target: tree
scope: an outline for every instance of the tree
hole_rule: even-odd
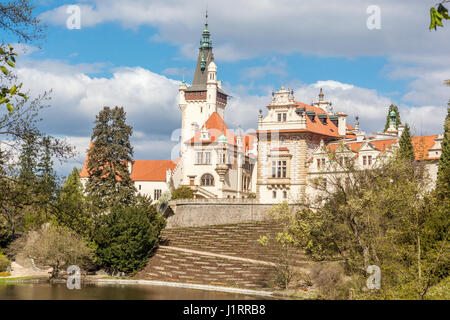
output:
[[[91,249],[87,245],[76,233],[66,228],[53,225],[49,223],[42,226],[42,228],[38,231],[31,232],[28,236],[22,251],[24,255],[34,259],[35,262],[43,266],[48,266],[52,267],[51,278],[58,278],[61,271],[72,265],[77,265],[81,267],[87,265],[92,257]]]
[[[91,139],[91,146],[88,152],[88,162],[87,166],[89,177],[86,187],[86,191],[95,203],[102,209],[108,208],[120,203],[126,204],[130,204],[134,201],[136,190],[128,169],[128,165],[132,163],[133,149],[130,143],[130,137],[132,133],[132,127],[126,124],[126,114],[123,108],[116,107],[112,109],[108,107],[104,107],[104,109],[97,115]]]
[[[97,262],[111,273],[122,272],[132,274],[138,271],[144,267],[148,259],[158,244],[160,233],[165,224],[164,220],[159,214],[153,206],[142,205],[126,206],[120,205],[112,208],[109,214],[102,215],[93,238],[94,243],[97,249]]]
[[[93,227],[93,219],[92,208],[89,206],[83,193],[83,186],[80,180],[78,167],[77,169],[76,166],[68,177],[57,198],[56,205],[56,209],[54,212],[55,220],[57,224],[68,228],[87,239],[91,238]]]
[[[172,194],[172,200],[181,199],[191,199],[195,197],[191,188],[187,186],[181,186],[173,191]]]
[[[403,132],[399,141],[399,145],[400,147],[398,155],[403,159],[407,161],[412,162],[415,160],[414,149],[412,144],[410,128],[409,128],[408,124],[405,124],[405,127]]]
[[[33,12],[34,8],[29,0],[11,0],[9,1],[3,1],[0,5],[0,29],[1,29],[12,34],[18,38],[19,42],[29,42],[43,38],[45,26],[41,24],[40,20],[34,16]]]
[[[439,166],[437,178],[436,189],[441,199],[449,199],[450,195],[450,106],[447,110],[447,114],[444,125],[444,130],[442,144],[441,142],[442,152],[439,162]]]
[[[284,229],[288,234],[283,238],[304,249],[314,260],[329,261],[337,261],[344,265],[347,274],[361,284],[357,289],[356,294],[363,298],[412,299],[426,298],[428,290],[448,275],[449,256],[446,247],[448,236],[448,210],[444,210],[439,201],[434,200],[433,194],[425,192],[430,182],[422,163],[411,164],[398,157],[380,159],[379,166],[370,170],[359,170],[350,160],[346,166],[345,174],[338,172],[329,175],[326,188],[319,178],[313,182],[319,196],[310,203],[302,203],[305,208],[292,215],[287,216]],[[366,268],[372,264],[380,266],[382,274],[382,289],[375,292],[364,292],[360,279],[367,279]]]
[[[396,123],[397,127],[401,124],[400,115],[400,111],[399,113],[398,107],[392,104],[389,107],[388,114],[387,114],[385,126],[384,131],[387,131],[388,127],[389,129],[390,119],[390,115],[391,111],[395,111],[396,113]]]

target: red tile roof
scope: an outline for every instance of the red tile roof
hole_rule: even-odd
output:
[[[237,146],[237,136],[230,131],[221,117],[217,112],[213,112],[203,126],[198,130],[196,132],[194,136],[186,142],[191,144],[196,143],[208,144],[210,143],[217,142],[218,138],[223,134],[227,137],[228,144],[235,146]],[[248,135],[242,135],[243,139],[243,148],[245,152],[253,148],[253,144],[256,138],[256,137]],[[207,140],[201,140],[202,131],[205,127],[209,133],[210,138]]]
[[[420,136],[412,137],[412,143],[414,150],[416,160],[430,160],[439,159],[439,157],[429,157],[428,155],[429,149],[431,149],[435,143],[435,140],[438,135],[432,135],[428,136]],[[389,139],[387,140],[376,140],[368,141],[374,148],[384,153],[396,143],[398,139]],[[358,153],[360,148],[364,142],[348,142],[344,145],[350,148],[353,152]],[[329,151],[335,151],[340,144],[332,144],[328,145]]]
[[[322,135],[333,137],[340,137],[337,126],[333,122],[328,119],[325,125],[317,116],[312,121],[309,116],[306,116],[306,129],[276,130],[279,132],[310,132]],[[321,114],[326,114],[324,115],[330,116],[324,110],[318,107],[306,104],[299,102],[295,102],[298,108],[305,108],[305,112],[310,111],[315,111],[316,115]],[[269,132],[272,130],[257,130],[256,133],[263,132]],[[350,130],[353,130],[353,127],[347,124],[347,128]]]
[[[134,181],[166,181],[166,171],[169,169],[173,171],[180,160],[179,158],[175,160],[134,160],[134,163],[132,167],[131,179]],[[87,178],[89,177],[87,169],[88,158],[88,154],[86,154],[86,158],[82,169],[80,173],[80,178]],[[93,146],[91,141],[89,149]]]
[[[132,168],[132,172],[131,177],[133,181],[166,181],[166,171],[170,169],[170,170],[174,170],[176,166],[176,161],[168,160],[135,160]]]
[[[170,160],[135,160],[132,168],[131,179],[134,181],[166,181],[166,172],[168,169],[173,170],[176,168],[177,160],[174,161]],[[80,178],[88,178],[87,165],[87,160],[85,163],[80,174]]]

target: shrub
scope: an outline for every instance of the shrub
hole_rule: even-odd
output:
[[[71,265],[77,265],[81,267],[85,266],[89,261],[91,257],[91,251],[81,237],[71,230],[67,228],[53,225],[48,222],[41,227],[41,230],[29,232],[25,240],[23,239],[17,240],[20,247],[20,243],[24,244],[21,252],[26,256],[34,259],[37,264],[52,267],[52,278],[58,278],[60,271]],[[16,248],[15,250],[20,252],[20,249]]]
[[[112,208],[110,213],[101,217],[100,225],[96,231],[93,239],[96,247],[97,255],[97,262],[108,271],[111,273],[122,272],[132,274],[138,271],[144,267],[148,259],[158,244],[160,233],[165,224],[165,220],[161,216],[156,210],[154,206],[138,205],[133,207],[117,206]]]
[[[7,257],[0,253],[0,272],[3,272],[7,270],[7,268],[11,266],[11,263]]]
[[[311,272],[310,276],[313,283],[318,288],[319,292],[321,298],[330,299],[347,299],[348,297],[349,290],[355,280],[349,277],[346,277],[344,268],[338,263],[323,263],[316,266]]]
[[[256,199],[256,197],[257,197],[255,193],[249,193],[247,197],[249,199]]]
[[[181,186],[173,191],[172,194],[172,200],[181,199],[191,199],[195,197],[191,188],[187,186]]]

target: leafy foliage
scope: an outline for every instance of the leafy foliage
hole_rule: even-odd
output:
[[[448,20],[450,20],[450,16],[448,14],[448,10],[442,4],[449,1],[443,1],[437,5],[437,9],[434,7],[430,8],[430,24],[429,28],[430,30],[434,29],[437,30],[437,26],[443,27],[444,26],[442,22],[443,19]]]
[[[187,186],[180,186],[172,192],[172,200],[181,199],[191,199],[195,197],[191,188]]]
[[[375,264],[382,269],[382,289],[377,292],[364,292],[363,287],[358,288],[357,296],[369,298],[414,299],[426,298],[429,289],[447,276],[449,272],[450,258],[447,247],[449,222],[448,217],[448,208],[431,193],[426,192],[429,181],[426,171],[421,163],[403,161],[398,155],[380,162],[379,166],[370,170],[358,170],[349,164],[347,170],[348,179],[339,172],[329,178],[327,188],[317,182],[316,187],[321,194],[313,203],[304,203],[305,208],[292,215],[281,214],[285,220],[285,230],[290,236],[285,238],[304,249],[313,259],[324,261],[340,261],[344,264],[346,272],[354,279],[360,279],[367,276],[365,272],[368,265]]]
[[[93,238],[97,254],[97,262],[109,271],[113,273],[117,272],[134,273],[138,271],[144,267],[148,259],[158,244],[160,233],[165,224],[164,219],[159,215],[154,207],[143,204],[134,206],[117,206],[111,209],[110,213],[102,216]]]
[[[90,205],[83,193],[83,186],[80,180],[80,171],[75,167],[70,174],[60,192],[56,202],[56,209],[54,212],[54,218],[57,224],[69,228],[85,238],[89,239],[92,233],[94,224],[94,217],[93,212],[96,212]]]
[[[52,273],[52,277],[57,278],[61,270],[66,268],[70,265],[74,265],[83,266],[89,263],[92,256],[91,250],[81,237],[71,230],[66,228],[57,226],[47,223],[38,231],[30,232],[27,237],[23,249],[24,254],[34,259],[36,263],[45,266],[49,266],[53,268]]]
[[[20,91],[22,83],[18,84],[14,84],[10,86],[3,83],[0,88],[0,106],[5,105],[7,110],[12,114],[13,108],[13,100],[18,97],[22,99],[27,100],[28,99],[26,95]],[[8,45],[8,50],[0,45],[0,70],[5,78],[10,75],[10,68],[15,68],[15,64],[16,60],[15,57],[19,55],[16,53],[11,45]]]
[[[0,252],[0,272],[4,272],[6,271],[9,266],[10,268],[11,263],[7,257],[5,256]]]

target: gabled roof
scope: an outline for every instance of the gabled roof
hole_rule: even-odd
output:
[[[223,133],[227,139],[229,145],[237,146],[237,135],[234,134],[229,130],[221,116],[217,112],[213,112],[211,115],[201,128],[196,131],[194,136],[184,143],[195,144],[207,144],[214,143],[218,142],[218,139]],[[254,141],[256,137],[248,135],[242,135],[243,151],[245,152],[251,149],[253,146]],[[205,140],[202,140],[202,132],[205,128],[209,134],[209,139]]]

